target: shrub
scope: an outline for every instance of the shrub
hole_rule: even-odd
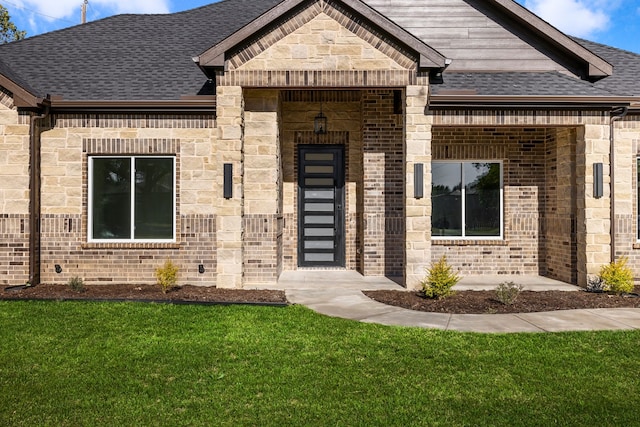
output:
[[[505,305],[512,305],[516,300],[518,296],[523,289],[523,286],[519,284],[516,284],[512,281],[501,283],[496,289],[497,300]]]
[[[446,262],[446,256],[442,256],[439,261],[433,264],[430,269],[427,269],[427,275],[421,283],[423,293],[427,298],[436,299],[444,298],[453,294],[452,287],[460,280],[460,276],[453,272],[452,267]]]
[[[77,276],[76,276],[68,280],[67,286],[68,285],[74,292],[84,292],[85,290],[83,279]]]
[[[178,271],[178,267],[174,265],[172,261],[167,260],[163,267],[156,268],[156,275],[157,283],[160,287],[163,293],[166,293],[170,290],[176,286],[177,280]]]
[[[617,293],[618,294],[629,293],[633,291],[634,285],[633,273],[630,268],[626,266],[627,259],[626,257],[622,257],[617,260],[601,267],[599,276],[605,285],[605,290]]]

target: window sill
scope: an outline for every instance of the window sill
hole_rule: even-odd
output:
[[[169,243],[156,243],[150,242],[144,243],[126,242],[120,243],[98,242],[92,242],[88,243],[84,243],[81,245],[82,249],[153,249],[180,249],[181,245],[178,243],[173,242]]]
[[[463,239],[432,239],[430,243],[434,246],[508,246],[507,242],[503,240]]]

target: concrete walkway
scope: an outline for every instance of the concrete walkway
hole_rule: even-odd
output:
[[[272,288],[284,289],[288,299],[292,303],[304,305],[321,314],[364,322],[388,325],[418,327],[467,332],[498,333],[531,332],[545,332],[640,329],[640,309],[597,309],[571,310],[536,313],[510,314],[448,314],[415,311],[386,305],[372,300],[363,294],[362,290],[384,289],[405,290],[401,286],[386,278],[366,278],[353,271],[308,271],[284,272],[277,285]],[[494,289],[498,284],[508,280],[523,284],[525,289],[538,290],[580,290],[577,287],[537,276],[498,276],[494,277],[486,276],[483,280],[469,279],[456,285],[456,289]]]

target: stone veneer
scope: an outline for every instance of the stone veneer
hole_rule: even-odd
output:
[[[25,284],[29,279],[29,240],[30,236],[29,221],[29,170],[30,154],[29,147],[30,143],[29,130],[30,117],[27,113],[23,114],[18,112],[13,103],[12,94],[0,88],[0,284]]]
[[[179,266],[179,284],[208,285],[215,284],[217,264],[216,245],[216,199],[215,184],[217,176],[215,121],[211,115],[185,115],[179,116],[149,114],[131,115],[111,115],[79,114],[75,115],[57,115],[52,118],[55,127],[42,133],[42,218],[41,222],[42,244],[42,283],[66,283],[71,277],[80,276],[89,284],[119,283],[155,283],[155,269],[169,259]],[[88,155],[150,155],[176,155],[176,206],[176,243],[87,243]],[[55,273],[55,264],[62,266],[62,274]],[[198,273],[198,264],[203,264],[206,272]]]

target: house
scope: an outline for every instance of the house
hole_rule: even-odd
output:
[[[640,276],[638,201],[640,121],[640,55],[567,36],[512,0],[396,0],[225,0],[192,10],[168,15],[122,15],[0,46],[0,283],[62,283],[77,275],[89,283],[154,283],[154,270],[169,258],[180,267],[180,282],[231,288],[276,282],[283,271],[302,269],[351,269],[365,276],[399,277],[408,288],[416,287],[430,263],[443,255],[463,275],[502,274],[539,275],[581,285],[613,259],[627,255],[636,276]]]

